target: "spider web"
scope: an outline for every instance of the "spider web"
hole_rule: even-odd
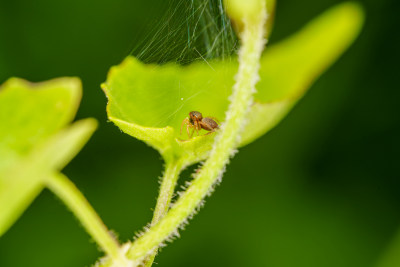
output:
[[[215,58],[225,58],[229,57],[237,51],[238,41],[231,24],[224,11],[223,4],[223,0],[168,0],[166,10],[162,18],[154,18],[152,29],[132,50],[131,54],[145,63],[158,63],[175,62],[184,65],[197,60],[202,60],[206,61]]]

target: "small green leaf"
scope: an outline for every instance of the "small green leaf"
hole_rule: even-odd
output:
[[[185,67],[171,63],[163,65],[146,65],[129,56],[122,64],[112,67],[106,81],[102,86],[109,100],[107,108],[109,118],[125,132],[147,143],[159,151],[165,159],[176,158],[180,159],[186,164],[198,162],[206,157],[212,145],[214,134],[198,136],[188,140],[185,127],[180,133],[181,122],[191,110],[200,111],[205,116],[213,116],[223,122],[238,65],[235,60],[206,62],[197,62]],[[307,25],[293,36],[276,45],[267,48],[261,62],[260,81],[257,85],[258,92],[255,96],[255,102],[249,115],[248,122],[242,137],[242,145],[248,144],[275,126],[304,94],[309,86],[338,58],[353,41],[360,30],[363,20],[363,13],[359,5],[351,3],[345,3],[331,9]],[[207,133],[202,130],[201,134]]]
[[[13,78],[4,84],[0,90],[0,185],[0,205],[2,209],[0,216],[0,236],[4,233],[20,215],[43,188],[43,181],[48,173],[60,170],[76,155],[92,134],[96,127],[96,122],[92,119],[82,120],[66,128],[65,127],[73,118],[79,103],[81,92],[80,81],[75,78],[64,78],[38,84],[34,84],[18,79]]]

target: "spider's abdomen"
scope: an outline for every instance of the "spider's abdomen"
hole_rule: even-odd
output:
[[[202,122],[201,127],[206,130],[208,131],[212,131],[212,130],[220,128],[219,127],[219,126],[213,119],[206,117],[202,119]]]

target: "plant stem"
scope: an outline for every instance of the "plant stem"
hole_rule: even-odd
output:
[[[225,125],[223,124],[217,136],[210,154],[201,171],[189,187],[161,221],[152,227],[142,236],[135,241],[127,253],[127,257],[132,260],[136,267],[148,255],[154,250],[166,239],[176,232],[178,227],[183,224],[199,205],[204,197],[212,191],[214,185],[221,176],[225,167],[237,146],[241,132],[245,123],[246,115],[252,103],[252,96],[255,91],[255,85],[258,80],[258,73],[260,57],[265,44],[264,35],[264,27],[266,19],[266,12],[265,7],[260,10],[259,18],[254,18],[250,21],[244,20],[244,27],[240,36],[242,41],[242,45],[239,52],[239,69],[237,74],[230,105],[227,113]]]
[[[120,245],[110,233],[96,212],[76,186],[65,176],[60,173],[48,175],[45,181],[48,188],[61,199],[80,221],[86,230],[96,242],[113,260],[119,266],[127,266],[128,261],[120,250]]]
[[[153,226],[162,219],[167,212],[171,201],[179,174],[182,168],[182,164],[176,160],[171,162],[167,163],[165,172],[163,176],[159,194],[153,217],[151,224]],[[150,255],[148,257],[145,261],[144,266],[149,267],[151,266],[157,253],[157,250]]]

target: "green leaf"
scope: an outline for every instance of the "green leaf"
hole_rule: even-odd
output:
[[[260,75],[261,79],[257,86],[258,90],[255,96],[255,103],[251,112],[248,125],[242,138],[242,145],[249,143],[264,134],[276,125],[287,113],[296,102],[301,98],[316,79],[330,66],[336,61],[353,42],[361,30],[364,19],[363,9],[356,3],[344,3],[330,9],[307,25],[297,33],[278,44],[267,48],[261,63]]]
[[[0,205],[2,209],[0,216],[0,236],[4,233],[28,206],[43,188],[43,181],[48,173],[61,170],[78,152],[87,141],[96,127],[96,123],[93,119],[89,119],[77,122],[70,127],[64,128],[73,118],[79,103],[81,92],[80,80],[73,78],[62,78],[38,84],[32,84],[20,79],[13,78],[6,82],[0,89],[0,195]]]
[[[109,100],[107,110],[109,118],[125,132],[145,142],[159,151],[167,161],[173,158],[182,160],[186,164],[198,162],[206,157],[212,145],[214,134],[198,136],[189,140],[185,131],[180,135],[181,121],[193,110],[202,112],[204,116],[213,116],[223,122],[237,69],[236,60],[205,62],[197,62],[185,67],[171,63],[163,65],[144,64],[132,57],[128,57],[119,65],[111,68],[107,80],[102,86]],[[363,13],[359,5],[351,3],[345,3],[331,9],[312,21],[297,33],[280,43],[267,48],[261,62],[260,81],[257,86],[258,92],[255,97],[255,102],[249,115],[248,122],[242,137],[242,145],[252,142],[277,124],[303,95],[309,87],[345,50],[353,42],[361,27],[363,20]],[[203,129],[201,134],[207,133]]]
[[[183,120],[191,110],[203,111],[203,115],[213,116],[222,120],[228,104],[227,99],[230,93],[233,82],[234,65],[224,68],[225,62],[214,63],[213,68],[200,62],[184,67],[175,64],[157,65],[146,65],[129,56],[121,65],[112,67],[109,74],[107,82],[102,86],[107,95],[109,100],[107,108],[109,118],[125,132],[147,143],[159,151],[165,158],[189,156],[195,154],[201,158],[205,157],[204,152],[208,151],[205,146],[209,147],[212,143],[213,135],[195,137],[187,141],[186,128],[180,136],[180,127]]]
[[[0,156],[3,151],[12,151],[19,155],[26,155],[36,143],[45,139],[63,127],[73,119],[79,104],[81,96],[81,87],[79,79],[75,78],[67,78],[57,79],[43,83],[33,84],[21,79],[15,78],[11,78],[3,84],[0,88]]]

